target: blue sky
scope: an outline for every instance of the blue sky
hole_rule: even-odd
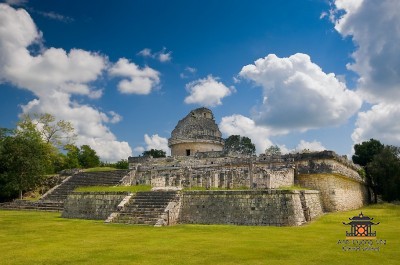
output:
[[[376,1],[364,0],[218,1],[119,1],[115,3],[108,1],[84,1],[8,0],[0,7],[0,127],[13,128],[22,113],[48,112],[60,119],[71,120],[79,135],[77,145],[90,144],[105,161],[115,161],[151,148],[167,149],[166,142],[178,121],[194,108],[205,106],[212,110],[224,136],[239,134],[250,137],[256,145],[259,154],[271,145],[279,145],[284,152],[306,149],[315,150],[329,149],[341,154],[351,154],[353,144],[375,137],[387,144],[400,145],[399,105],[400,63],[400,17],[394,10],[400,10],[400,2],[392,0]]]

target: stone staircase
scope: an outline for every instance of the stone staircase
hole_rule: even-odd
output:
[[[129,174],[129,170],[115,170],[117,171],[97,172],[81,172],[76,174],[72,176],[66,181],[62,183],[56,188],[42,198],[41,197],[41,201],[46,202],[57,202],[64,203],[70,193],[72,193],[77,187],[94,186],[114,186],[119,185],[124,177]]]
[[[120,184],[123,178],[129,174],[129,170],[114,170],[116,171],[92,172],[81,172],[71,176],[47,193],[38,201],[16,200],[9,202],[0,204],[0,209],[19,210],[31,210],[52,211],[56,211],[60,212],[63,211],[64,203],[69,195],[78,187],[91,186],[115,186]]]
[[[20,199],[10,202],[1,204],[0,207],[1,209],[16,210],[35,210],[42,211],[59,212],[63,210],[63,202],[58,202],[40,201],[35,201],[19,200]]]
[[[135,224],[152,225],[154,226],[161,217],[169,203],[173,201],[177,198],[177,191],[151,191],[149,192],[137,192],[135,196],[134,195],[119,213],[116,216],[112,221],[114,223]]]
[[[311,221],[310,210],[308,206],[307,208],[307,205],[305,197],[304,191],[300,191],[300,200],[303,212],[305,219],[306,223],[307,222]]]

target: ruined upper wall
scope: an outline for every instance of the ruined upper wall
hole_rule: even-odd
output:
[[[171,149],[172,156],[194,156],[197,152],[217,151],[221,151],[224,145],[224,141],[221,136],[222,135],[214,119],[212,111],[206,108],[199,108],[194,110],[193,110],[184,118],[180,120],[172,132],[171,137],[168,141],[168,145]]]
[[[214,119],[214,116],[210,109],[204,108],[197,108],[199,109],[192,110],[186,117],[179,121],[177,125],[171,134],[171,139],[205,139],[209,138],[212,139],[217,138],[221,138],[222,135]]]
[[[332,151],[325,150],[320,152],[300,153],[283,155],[282,157],[287,159],[291,159],[295,161],[316,160],[334,160],[343,165],[347,167],[351,168],[356,171],[360,170],[361,168],[360,166],[353,163],[352,161],[348,160],[346,156],[340,156],[333,151]]]
[[[323,151],[322,152],[302,153],[284,155],[283,157],[289,159],[293,159],[298,174],[338,174],[350,179],[360,182],[365,182],[363,178],[358,173],[361,169],[361,167],[355,164],[350,161],[345,157],[337,155],[334,151]]]

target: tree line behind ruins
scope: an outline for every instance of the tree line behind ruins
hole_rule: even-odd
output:
[[[123,159],[115,163],[102,162],[96,152],[88,145],[83,145],[79,147],[74,144],[76,137],[75,130],[70,122],[61,120],[56,122],[55,117],[49,114],[24,115],[18,123],[15,129],[0,128],[0,201],[12,199],[18,196],[22,198],[23,193],[37,189],[41,185],[48,175],[69,169],[89,168],[103,166],[119,169],[128,169],[128,161]],[[400,200],[400,147],[385,145],[374,139],[354,145],[355,152],[352,158],[353,162],[362,166],[363,170],[359,174],[365,178],[367,183],[372,189],[375,196],[373,201],[377,202],[379,194],[385,201]],[[250,138],[238,135],[233,135],[225,139],[224,152],[245,155],[255,155],[256,149]],[[151,156],[155,158],[167,156],[164,150],[151,149],[143,152],[142,156]],[[265,152],[269,155],[280,155],[280,149],[276,146],[271,146]]]
[[[54,116],[47,114],[36,114],[32,115],[24,115],[18,123],[15,129],[0,128],[0,201],[12,199],[18,196],[22,198],[23,193],[34,190],[44,183],[49,176],[64,170],[73,169],[80,169],[104,166],[127,169],[128,165],[127,160],[123,160],[113,163],[101,162],[99,157],[93,149],[88,145],[83,145],[79,147],[75,145],[76,136],[74,128],[70,122],[61,120],[57,121]]]

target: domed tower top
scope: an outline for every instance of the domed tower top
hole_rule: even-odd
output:
[[[179,121],[176,127],[172,132],[171,137],[168,141],[168,144],[171,149],[172,156],[192,156],[197,152],[218,151],[222,151],[224,145],[224,141],[221,137],[222,135],[214,119],[214,116],[211,110],[203,107],[191,111],[186,117]]]

